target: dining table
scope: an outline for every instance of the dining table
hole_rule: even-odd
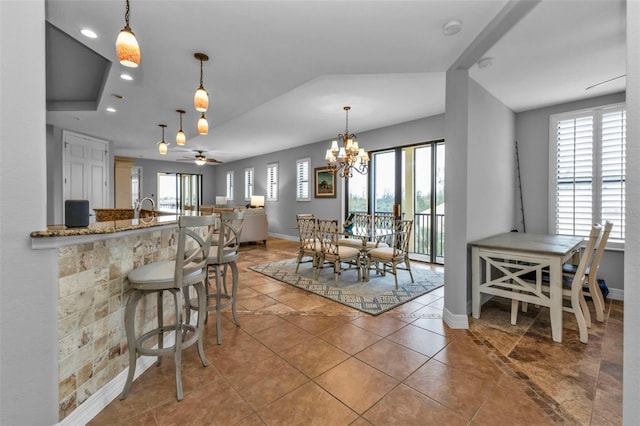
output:
[[[584,238],[577,236],[537,234],[514,232],[506,232],[468,243],[471,249],[472,307],[472,317],[480,318],[482,294],[494,295],[542,306],[549,307],[553,342],[562,342],[562,326],[563,316],[562,265],[573,256],[577,254]],[[548,293],[543,290],[543,276],[545,285],[549,286]]]
[[[363,281],[369,281],[369,276],[367,269],[366,271],[367,252],[369,249],[374,248],[381,242],[390,240],[394,233],[394,229],[378,229],[371,227],[342,227],[342,230],[339,232],[342,236],[355,239],[360,241],[360,245],[358,247],[361,253],[361,265]],[[371,247],[368,246],[369,241],[375,244]]]

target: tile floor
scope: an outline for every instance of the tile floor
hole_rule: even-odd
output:
[[[509,304],[498,299],[483,305],[481,320],[470,320],[470,330],[451,330],[441,320],[444,293],[442,288],[377,317],[373,317],[250,271],[248,266],[297,256],[297,243],[271,238],[266,245],[243,245],[241,253],[241,287],[238,300],[241,328],[235,327],[227,313],[223,318],[223,344],[216,344],[214,315],[206,327],[205,348],[210,365],[203,368],[193,346],[183,353],[184,401],[175,400],[174,367],[170,357],[159,367],[153,366],[135,381],[126,401],[115,400],[92,420],[91,425],[129,424],[134,425],[289,425],[401,425],[458,424],[501,425],[587,424],[595,425],[622,424],[622,302],[608,302],[606,322],[593,324],[587,346],[578,342],[577,325],[568,320],[562,345],[551,342],[548,311],[533,307],[520,315],[517,327],[509,324]]]

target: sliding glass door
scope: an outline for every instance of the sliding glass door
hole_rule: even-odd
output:
[[[370,153],[371,161],[369,174],[364,176],[356,175],[347,181],[347,213],[369,212],[371,214],[389,214],[398,219],[413,219],[413,228],[411,245],[412,249],[411,258],[434,263],[444,264],[444,166],[445,146],[442,140],[427,143],[379,151]]]
[[[177,212],[184,210],[198,210],[201,204],[202,188],[202,175],[197,174],[167,173],[160,172],[157,176],[158,204],[158,210]]]

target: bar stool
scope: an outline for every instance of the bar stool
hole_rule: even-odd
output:
[[[221,311],[226,307],[231,306],[234,321],[236,326],[240,326],[236,310],[236,296],[239,276],[238,272],[237,261],[239,254],[240,240],[244,216],[244,212],[230,211],[220,212],[220,227],[217,242],[211,245],[207,259],[207,266],[215,269],[215,292],[211,292],[211,284],[208,274],[206,281],[206,322],[208,318],[208,312],[214,311],[216,315],[216,325],[217,343],[222,344],[221,327]],[[227,266],[231,267],[233,280],[231,294],[227,293],[226,276]],[[200,307],[190,303],[190,309],[200,310]],[[215,304],[210,304],[211,300],[215,300]]]
[[[197,343],[198,353],[203,366],[209,366],[204,352],[202,336],[203,336],[204,316],[200,314],[206,308],[206,299],[205,282],[207,278],[207,258],[214,229],[215,216],[180,216],[179,221],[179,236],[175,261],[164,261],[151,263],[135,269],[128,274],[128,279],[133,290],[129,297],[125,310],[125,327],[130,355],[127,380],[120,396],[121,400],[127,398],[136,369],[137,355],[158,356],[157,365],[161,364],[162,355],[173,353],[175,361],[177,400],[183,400],[181,374],[181,354],[183,349]],[[135,313],[137,304],[141,297],[151,293],[157,293],[157,328],[147,332],[138,337],[135,336]],[[175,307],[175,323],[165,325],[163,315],[163,295],[166,290],[173,295]],[[197,293],[199,312],[196,326],[190,324],[189,295],[189,287],[193,287]],[[164,347],[164,334],[175,332],[175,343],[170,346]],[[157,347],[149,348],[143,346],[146,341],[156,336],[158,340]],[[183,297],[187,301],[186,319],[183,312]],[[203,227],[207,228],[203,238]]]

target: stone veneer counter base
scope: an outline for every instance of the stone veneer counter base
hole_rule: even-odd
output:
[[[126,301],[130,292],[127,274],[132,270],[147,263],[175,259],[176,246],[178,237],[178,215],[150,219],[128,220],[95,223],[83,228],[48,227],[47,231],[36,231],[31,234],[32,249],[57,250],[58,316],[57,320],[58,344],[59,420],[65,419],[93,395],[105,387],[128,368],[128,350],[123,320]],[[138,334],[153,328],[157,297],[153,295],[140,302],[144,312],[135,328]],[[172,297],[165,297],[165,324],[173,320]]]

